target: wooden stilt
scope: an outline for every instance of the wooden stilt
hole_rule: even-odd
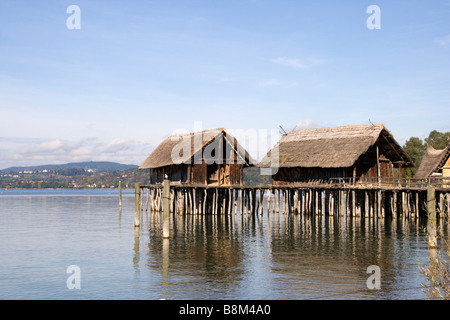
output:
[[[170,223],[169,225],[170,213],[170,209],[169,205],[170,197],[170,181],[167,179],[165,179],[163,185],[163,237],[164,239],[168,239],[170,235],[169,229]]]
[[[232,205],[232,197],[233,189],[229,189],[227,190],[228,198],[228,210],[227,214],[230,215],[231,215]]]
[[[243,215],[243,211],[244,199],[244,191],[242,188],[240,191],[240,214]]]
[[[263,213],[263,199],[265,191],[264,189],[259,189],[259,214],[262,215]]]
[[[122,183],[123,182],[119,181],[119,187],[118,185],[119,193],[119,206],[122,207]]]
[[[280,194],[279,189],[276,189],[275,193],[276,197],[275,195],[276,209],[276,213],[279,213],[279,201],[280,203],[279,198]]]
[[[135,221],[134,223],[135,227],[139,227],[140,225],[140,210],[139,206],[140,198],[140,185],[139,183],[135,183]]]
[[[354,217],[355,217],[356,213],[356,194],[355,190],[352,190],[352,212],[351,216]]]
[[[429,235],[428,239],[428,243],[430,248],[435,248],[437,247],[436,224],[436,209],[435,188],[432,186],[428,186],[427,193],[427,211],[428,215],[427,226],[427,230]]]
[[[208,201],[207,194],[207,189],[204,189],[203,207],[203,214],[207,214],[206,209],[207,199]]]

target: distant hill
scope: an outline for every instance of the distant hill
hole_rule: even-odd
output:
[[[35,171],[67,169],[79,169],[99,171],[120,171],[124,170],[135,169],[139,167],[136,165],[122,164],[114,162],[102,161],[90,161],[88,162],[78,162],[63,164],[52,164],[35,166],[31,166],[11,167],[4,169],[0,170],[0,172],[7,173],[5,172],[14,173],[24,171]]]

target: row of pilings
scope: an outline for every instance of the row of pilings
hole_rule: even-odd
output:
[[[324,187],[316,186],[311,187],[273,186],[248,187],[240,186],[187,186],[177,185],[170,186],[169,205],[170,212],[176,214],[236,214],[259,215],[271,213],[342,216],[377,218],[393,217],[416,218],[426,215],[427,189],[381,188]],[[163,212],[163,187],[159,185],[142,185],[136,184],[135,194],[136,210],[144,210],[154,212]],[[450,189],[436,189],[435,194],[437,211],[439,216],[443,217],[449,213],[450,203]]]

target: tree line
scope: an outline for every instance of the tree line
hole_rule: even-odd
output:
[[[30,173],[5,173],[0,175],[0,189],[16,188],[21,189],[36,189],[57,188],[70,189],[117,188],[120,180],[124,188],[134,188],[134,182],[146,183],[148,179],[148,171],[135,169],[97,172],[93,173],[82,169],[70,169],[65,169],[51,170],[47,172],[42,172],[34,171]]]
[[[416,172],[419,167],[426,150],[428,146],[432,146],[434,149],[439,150],[445,149],[450,143],[450,132],[440,132],[436,130],[432,130],[426,139],[423,140],[417,137],[412,137],[406,141],[403,147],[404,151],[408,154],[414,163],[414,167],[404,169],[401,174],[405,177],[414,177]]]

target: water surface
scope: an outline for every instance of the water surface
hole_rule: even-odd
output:
[[[425,231],[426,221],[397,219],[372,221],[368,219],[275,214],[218,216],[180,215],[171,219],[171,238],[163,242],[160,215],[144,211],[140,228],[134,229],[134,196],[132,191],[124,192],[122,209],[120,209],[117,191],[19,190],[0,190],[0,299],[422,299],[427,298],[420,286],[427,281],[419,272],[419,259],[427,263],[428,251]],[[381,290],[367,289],[367,267],[377,265],[381,272]],[[80,289],[68,289],[67,280],[70,275],[66,271],[71,264],[80,267]],[[444,223],[441,227],[448,238],[448,224]]]

